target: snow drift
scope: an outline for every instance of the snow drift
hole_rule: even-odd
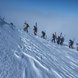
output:
[[[12,25],[11,25],[3,20],[3,19],[0,18],[0,78],[78,78],[78,52],[72,49],[67,48],[69,47],[62,46],[55,44],[54,44],[49,41],[42,39],[37,36],[34,36],[30,34],[28,34],[24,32],[17,29],[16,26]]]

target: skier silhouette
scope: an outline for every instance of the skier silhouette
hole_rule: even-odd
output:
[[[57,36],[56,38],[56,32],[52,34],[52,42],[54,42],[55,44],[56,40]]]
[[[74,41],[70,39],[69,42],[69,48],[73,48]]]
[[[61,35],[57,37],[57,44],[60,44],[61,39],[62,35],[62,33],[59,34]]]
[[[46,33],[43,31],[41,32],[42,34],[41,38],[42,38],[46,39],[45,38]]]
[[[60,44],[60,36],[58,36],[57,40],[57,44]]]
[[[34,29],[34,35],[37,35],[37,29],[38,31],[37,27],[37,23],[36,21],[33,31]]]
[[[28,33],[29,24],[25,22],[24,25],[24,31],[26,31]]]

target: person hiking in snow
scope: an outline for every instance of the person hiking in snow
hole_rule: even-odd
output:
[[[74,41],[70,39],[69,42],[69,48],[73,48]]]
[[[57,39],[57,44],[60,44],[60,36],[58,36]]]
[[[62,33],[59,34],[61,35],[57,37],[57,44],[60,44],[62,36]]]
[[[37,23],[36,23],[33,30],[34,30],[34,35],[37,35]]]
[[[56,32],[52,34],[52,42],[54,42],[55,44],[57,37],[56,36]]]
[[[46,33],[43,31],[41,32],[42,34],[41,38],[42,38],[46,39],[45,38]]]
[[[25,22],[24,25],[24,31],[26,31],[28,33],[29,24]]]
[[[64,41],[64,37],[61,37],[60,40],[60,45],[63,45]]]

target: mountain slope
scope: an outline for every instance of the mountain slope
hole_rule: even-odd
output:
[[[31,34],[27,33],[26,33],[23,31],[18,31],[15,26],[12,26],[1,19],[0,20],[0,78],[78,78],[78,52],[74,50],[67,48],[69,47],[62,46],[55,44],[54,44],[49,41],[47,41],[38,37],[39,36],[32,36]]]

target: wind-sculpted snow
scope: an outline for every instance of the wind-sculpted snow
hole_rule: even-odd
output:
[[[53,43],[44,39],[39,38],[38,36],[34,36],[28,33],[26,33],[23,31],[18,31],[15,27],[13,30],[11,26],[10,25],[10,24],[3,22],[5,21],[0,20],[1,24],[0,25],[0,78],[78,78],[78,52],[73,49],[70,49],[66,46],[61,46]]]
[[[30,55],[40,62],[44,67],[48,69],[48,71],[49,75],[45,73],[45,77],[42,73],[41,76],[42,74],[42,78],[78,78],[78,60],[77,62],[78,57],[76,56],[78,56],[78,52],[74,50],[69,49],[68,47],[62,46],[55,44],[52,43],[37,37],[36,40],[34,37],[27,35],[26,34],[26,38],[22,38],[22,40],[24,43],[24,52],[27,52],[25,53],[29,55]],[[43,72],[43,71],[44,70],[45,71],[47,71],[41,68],[37,69],[39,70]],[[25,46],[27,50],[25,51]],[[27,39],[28,38],[30,39]]]

